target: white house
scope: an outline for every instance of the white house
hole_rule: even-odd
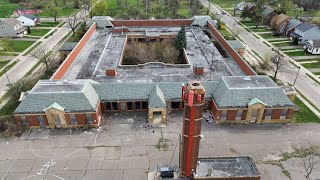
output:
[[[26,28],[22,26],[22,23],[14,18],[7,18],[9,19],[0,20],[0,37],[23,37],[26,32]]]
[[[37,17],[31,14],[26,14],[22,15],[18,18],[16,19],[19,20],[22,24],[24,26],[36,26],[40,21],[41,20]]]
[[[307,41],[312,40],[316,40],[320,39],[320,29],[317,27],[311,24],[307,23],[302,23],[296,27],[294,31],[291,35],[292,38],[298,40],[298,44],[305,44]]]
[[[320,40],[311,40],[307,41],[307,42],[304,47],[304,49],[308,51],[309,53],[314,54],[320,54]]]

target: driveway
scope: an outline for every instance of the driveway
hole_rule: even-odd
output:
[[[182,113],[169,114],[167,128],[147,127],[145,113],[135,114],[116,114],[104,117],[103,126],[97,129],[85,130],[33,130],[23,133],[20,137],[0,139],[0,180],[19,179],[85,179],[92,180],[110,177],[114,180],[142,180],[147,179],[147,173],[155,170],[156,165],[178,165],[179,147],[176,146],[182,127]],[[280,167],[266,163],[266,161],[279,159],[280,155],[285,152],[290,152],[297,148],[307,148],[311,145],[320,145],[320,124],[257,125],[235,125],[231,126],[217,125],[203,121],[202,129],[203,138],[200,145],[200,157],[229,156],[249,155],[256,161],[263,180],[287,180],[286,176],[282,173]],[[165,145],[158,143],[161,138],[168,140]],[[293,180],[301,180],[299,175],[293,175]]]
[[[230,30],[241,29],[239,36],[246,44],[248,46],[262,57],[266,54],[273,54],[272,48],[263,43],[262,40],[257,38],[253,35],[247,31],[241,26],[237,24],[234,17],[226,15],[216,15],[221,21],[225,23]],[[295,88],[298,90],[312,102],[315,106],[320,107],[320,85],[316,83],[306,75],[309,71],[305,68],[301,66],[301,69],[295,85]],[[285,83],[289,83],[293,84],[296,75],[299,69],[290,63],[289,62],[284,71],[279,73],[278,77],[281,81]],[[222,11],[218,7],[212,4],[210,10],[214,14]],[[208,7],[208,0],[199,0],[206,7]]]

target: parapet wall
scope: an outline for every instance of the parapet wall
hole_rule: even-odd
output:
[[[96,29],[96,23],[93,23],[92,25],[84,35],[73,50],[71,52],[65,60],[51,78],[53,80],[61,80],[71,65],[82,49],[95,31]]]
[[[171,19],[169,20],[114,20],[110,22],[116,27],[123,26],[129,27],[132,26],[139,26],[137,27],[144,26],[164,26],[179,27],[183,25],[184,26],[189,26],[192,24],[193,20],[191,19],[174,19],[176,20]]]
[[[208,22],[208,28],[213,35],[214,35],[217,40],[226,51],[234,60],[239,66],[246,75],[256,75],[255,71],[244,61],[241,57],[230,45],[225,39],[212,24]]]

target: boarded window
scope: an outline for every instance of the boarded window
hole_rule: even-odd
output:
[[[21,115],[23,116],[20,116],[22,123],[22,125],[24,125],[28,126],[29,124],[25,115]]]
[[[171,102],[171,108],[174,109],[180,109],[180,102]]]
[[[42,115],[37,115],[36,117],[38,122],[40,126],[41,127],[45,127],[44,118]]]
[[[116,102],[112,102],[112,110],[118,110],[118,103]]]
[[[127,102],[127,110],[133,110],[133,103],[131,102]]]
[[[227,110],[223,110],[221,116],[221,120],[226,120],[227,118]]]
[[[71,124],[72,125],[77,125],[77,120],[75,114],[70,114]]]
[[[243,111],[242,110],[238,110],[236,116],[236,120],[241,120]]]
[[[91,114],[86,114],[86,118],[87,124],[93,124],[93,119]]]
[[[287,114],[288,110],[289,109],[283,109],[281,113],[280,119],[286,119]]]
[[[141,102],[135,102],[135,109],[139,110],[140,108],[141,110]]]
[[[265,112],[266,110],[265,115],[265,120],[271,120],[272,113],[272,109],[266,109]]]
[[[148,109],[148,105],[147,101],[142,101],[142,109]]]
[[[106,102],[106,110],[112,110],[111,107],[111,103],[110,102]]]

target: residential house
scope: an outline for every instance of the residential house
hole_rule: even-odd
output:
[[[311,40],[307,41],[304,47],[305,50],[312,54],[320,54],[320,39],[316,40]]]
[[[238,3],[235,8],[238,10],[243,11],[245,7],[246,3],[247,2],[241,1],[243,2]]]
[[[26,32],[26,28],[24,27],[23,26],[21,22],[14,18],[7,18],[9,19],[1,20],[0,21],[0,37],[23,37]]]
[[[242,57],[244,57],[245,49],[246,47],[238,40],[228,40],[228,42],[233,49]]]
[[[22,24],[24,26],[35,26],[40,23],[40,19],[36,16],[31,14],[26,14],[22,15],[18,18],[16,19],[19,20]]]
[[[250,13],[254,12],[254,11],[256,7],[256,5],[252,3],[246,3],[245,8],[247,8],[249,12],[252,12]]]
[[[320,29],[314,25],[307,23],[302,23],[296,27],[294,31],[291,35],[292,38],[300,44],[304,44],[309,40],[316,40],[320,39]]]
[[[301,21],[293,18],[289,19],[291,20],[286,20],[288,21],[284,23],[280,26],[279,31],[279,33],[283,35],[283,36],[290,37],[291,33],[294,32],[295,28],[302,23]]]
[[[278,14],[280,15],[273,16],[273,17],[269,25],[271,28],[277,30],[277,31],[281,29],[279,28],[286,23],[289,19],[290,17],[288,15],[284,14]]]
[[[236,5],[236,9],[242,11],[244,11],[245,7],[246,8],[250,11],[252,11],[250,12],[254,11],[256,5],[251,3],[241,2],[240,3]]]
[[[273,17],[277,15],[276,11],[272,8],[266,6],[262,11],[263,19],[263,24],[269,25]]]

